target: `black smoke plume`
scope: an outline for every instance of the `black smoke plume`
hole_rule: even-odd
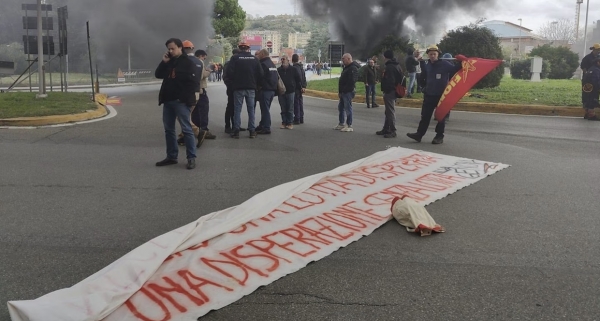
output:
[[[174,1],[158,0],[68,0],[69,18],[82,22],[82,17],[86,17],[90,22],[92,31],[91,35],[98,61],[105,66],[127,68],[127,47],[131,48],[132,69],[155,68],[165,50],[165,41],[172,37],[191,40],[197,49],[205,49],[209,38],[213,33],[211,20],[213,13],[214,0],[180,0]]]
[[[431,35],[441,28],[444,22],[452,14],[479,12],[486,5],[493,4],[494,0],[483,1],[479,0],[301,0],[304,13],[314,19],[331,22],[332,40],[344,41],[347,51],[364,58],[386,35],[391,34],[397,36],[403,35],[404,23],[407,18],[412,16],[418,28],[426,35]],[[459,9],[458,13],[454,13],[454,9]]]

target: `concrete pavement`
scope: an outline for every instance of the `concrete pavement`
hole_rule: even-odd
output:
[[[107,94],[122,97],[123,105],[116,108],[119,116],[105,121],[68,127],[0,131],[0,193],[0,302],[35,298],[54,290],[75,284],[151,238],[192,221],[202,215],[237,204],[270,187],[345,164],[393,145],[510,164],[508,169],[428,206],[429,213],[449,232],[423,239],[410,234],[395,222],[389,222],[375,233],[222,309],[209,314],[201,320],[400,320],[427,318],[433,320],[595,320],[600,313],[600,241],[597,202],[600,160],[600,124],[577,118],[522,116],[453,112],[444,145],[431,145],[433,126],[420,145],[403,136],[417,128],[419,110],[397,108],[399,137],[387,140],[373,134],[383,125],[383,110],[355,104],[354,133],[341,133],[330,128],[337,124],[337,104],[330,100],[305,98],[306,123],[291,130],[274,129],[272,135],[250,140],[244,135],[237,141],[222,134],[226,89],[218,83],[209,89],[211,129],[219,139],[205,142],[199,152],[198,168],[188,172],[184,164],[158,169],[153,164],[164,157],[164,141],[160,107],[156,106],[158,85],[108,89]],[[0,305],[0,320],[8,320],[6,305]],[[275,100],[272,109],[274,123],[278,123],[278,106]]]

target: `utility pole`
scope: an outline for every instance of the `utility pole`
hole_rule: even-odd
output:
[[[45,92],[44,73],[44,68],[43,45],[42,8],[42,0],[37,0],[37,32],[38,54],[38,81],[39,93],[35,96],[38,98],[46,98],[47,96]]]
[[[519,32],[519,39],[518,46],[519,54],[519,58],[521,58],[521,46],[522,24],[522,19],[520,18],[518,19],[520,23],[519,27],[520,25]]]
[[[584,33],[584,41],[582,55],[584,57],[587,50],[587,30],[588,24],[589,6],[589,0],[587,0],[586,11],[586,15]]]

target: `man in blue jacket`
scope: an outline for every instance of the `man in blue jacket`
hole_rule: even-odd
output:
[[[407,133],[408,137],[420,143],[422,138],[426,133],[428,128],[433,114],[446,87],[450,79],[461,67],[453,64],[451,62],[439,59],[441,53],[437,46],[432,46],[427,49],[426,53],[429,58],[429,62],[422,71],[425,75],[421,75],[426,79],[426,86],[424,90],[424,96],[421,114],[421,119],[416,133]],[[435,129],[436,135],[431,144],[443,144],[445,125],[445,120],[439,120]]]

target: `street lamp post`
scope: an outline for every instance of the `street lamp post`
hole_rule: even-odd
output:
[[[589,0],[587,0],[586,9],[585,30],[584,28],[584,43],[583,47],[582,56],[585,56],[585,54],[587,46],[587,31],[588,23],[589,5]]]
[[[522,27],[522,19],[520,18],[518,19],[520,23],[519,27],[520,25],[519,32],[519,38],[518,45],[519,59],[521,56],[521,43]]]
[[[37,98],[45,98],[48,96],[45,94],[44,71],[43,43],[42,15],[42,0],[37,0],[37,24],[38,30],[37,28],[38,58],[38,84],[39,90]]]

